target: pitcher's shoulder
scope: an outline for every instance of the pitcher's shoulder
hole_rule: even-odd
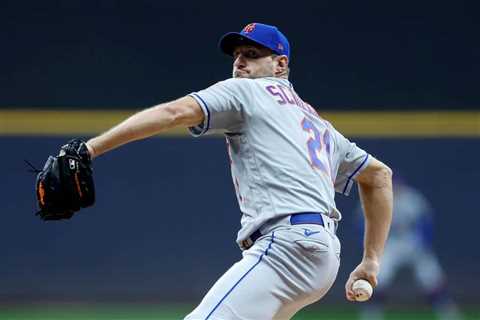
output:
[[[274,77],[263,77],[265,78],[252,79],[254,80],[258,80],[262,82],[263,83],[275,84],[279,84],[288,87],[293,87],[293,86],[289,80],[284,78]]]

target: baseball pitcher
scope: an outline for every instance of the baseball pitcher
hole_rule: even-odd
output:
[[[286,37],[276,27],[259,23],[251,23],[240,32],[229,32],[221,38],[219,45],[222,51],[233,58],[233,74],[231,78],[176,100],[143,110],[86,143],[90,161],[106,152],[129,142],[149,137],[171,128],[179,126],[188,127],[194,137],[217,132],[225,136],[231,163],[232,178],[242,216],[237,242],[243,253],[242,259],[234,264],[211,288],[200,303],[185,319],[192,320],[250,320],[289,319],[300,309],[321,299],[333,284],[340,265],[340,242],[335,233],[342,215],[335,206],[335,192],[348,195],[355,182],[359,185],[366,223],[363,259],[350,275],[345,287],[347,300],[355,301],[352,285],[358,279],[365,279],[375,288],[381,259],[391,220],[392,206],[391,169],[348,140],[327,121],[321,118],[313,107],[303,100],[289,80],[290,45]]]

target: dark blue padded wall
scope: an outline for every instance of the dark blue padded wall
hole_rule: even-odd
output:
[[[2,217],[0,237],[3,258],[0,267],[0,300],[31,300],[40,297],[83,299],[92,296],[99,299],[134,299],[197,300],[229,266],[242,256],[235,243],[240,215],[231,183],[225,144],[222,138],[156,138],[130,144],[96,159],[94,164],[98,199],[94,207],[82,211],[70,221],[44,223],[34,216],[33,175],[26,172],[25,158],[40,166],[48,154],[53,154],[68,138],[48,138],[2,137],[0,141],[3,150],[0,165],[2,176],[0,210]],[[435,208],[435,247],[449,276],[451,289],[463,301],[474,301],[478,282],[474,276],[480,265],[475,237],[480,221],[476,204],[480,174],[477,166],[479,139],[435,139],[427,140],[357,139],[358,144],[389,164],[425,193]],[[337,282],[328,298],[335,302],[342,298],[343,281],[361,256],[359,237],[354,225],[353,209],[358,203],[355,191],[351,197],[338,196],[338,205],[344,215],[339,231],[343,246],[342,265]],[[400,294],[409,295],[408,285]]]

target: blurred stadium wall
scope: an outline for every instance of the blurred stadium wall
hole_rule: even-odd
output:
[[[23,158],[40,165],[48,154],[54,154],[67,137],[2,136],[0,142],[5,154],[1,159],[2,177],[0,210],[4,219],[0,240],[3,244],[4,261],[0,266],[0,300],[26,300],[49,297],[53,299],[82,299],[96,297],[100,299],[158,299],[169,301],[198,299],[220,274],[241,256],[234,241],[239,224],[239,212],[231,183],[224,140],[219,138],[160,137],[134,143],[105,155],[95,161],[95,169],[98,200],[95,207],[84,210],[72,220],[64,222],[45,223],[34,217],[33,175],[27,172]],[[385,161],[426,194],[435,207],[435,246],[448,274],[450,289],[462,303],[476,303],[478,280],[474,277],[480,265],[474,238],[480,219],[476,213],[477,182],[480,177],[475,159],[480,155],[477,138],[440,138],[418,139],[398,138],[355,138],[357,143]],[[342,265],[338,280],[329,297],[342,300],[343,281],[361,256],[360,238],[354,224],[353,209],[357,203],[356,194],[346,199],[339,195],[338,204],[344,216],[339,232],[343,242]],[[406,302],[414,302],[417,296],[412,281],[399,283],[397,295]]]

